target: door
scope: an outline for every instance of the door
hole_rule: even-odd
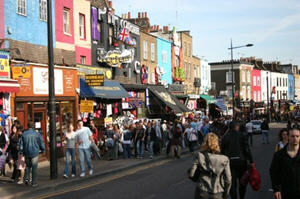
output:
[[[45,115],[46,117],[46,111],[42,110],[41,111],[35,110],[34,113],[33,118],[35,130],[39,132],[43,137],[44,142],[46,149],[46,157],[49,157],[49,153],[48,146],[49,148],[48,141],[48,137],[46,129],[46,120]]]

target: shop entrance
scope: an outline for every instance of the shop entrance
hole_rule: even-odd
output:
[[[45,143],[46,153],[46,157],[49,158],[49,150],[48,137],[46,131],[46,111],[44,110],[37,110],[39,111],[34,111],[33,118],[35,130],[39,132],[43,137],[44,143]]]

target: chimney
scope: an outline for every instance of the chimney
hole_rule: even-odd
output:
[[[141,17],[141,13],[139,11],[138,13],[138,18],[140,18]]]
[[[157,31],[161,30],[160,29],[158,24],[157,27]]]
[[[131,12],[128,12],[128,19],[131,19]]]
[[[113,7],[112,1],[109,1],[108,3],[110,8],[114,8]]]
[[[169,31],[169,26],[166,26],[166,33],[170,32]]]
[[[145,18],[148,18],[148,14],[149,13],[145,12]]]
[[[142,14],[142,18],[145,18],[145,15],[143,11]]]

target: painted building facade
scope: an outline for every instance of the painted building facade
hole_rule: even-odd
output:
[[[172,71],[171,52],[171,42],[159,37],[157,39],[157,62],[158,66],[156,69],[156,76],[157,74],[158,78],[161,78],[161,82],[160,83],[164,85],[172,84]],[[159,79],[158,82],[160,81]]]
[[[261,87],[262,83],[261,74],[261,70],[253,69],[252,72],[252,98],[254,102],[258,102],[262,101]]]
[[[299,74],[295,74],[294,76],[295,82],[295,98],[296,100],[300,100],[300,75]]]
[[[261,101],[262,101],[266,104],[267,104],[268,94],[269,91],[269,101],[271,98],[271,93],[272,89],[271,80],[271,73],[270,71],[262,70],[261,71]]]
[[[201,62],[201,72],[200,70],[201,78],[201,94],[208,94],[208,93],[211,88],[211,67],[207,61],[202,59]]]
[[[275,72],[271,72],[271,77],[270,75],[271,80],[271,84],[272,90],[274,86],[277,93],[273,94],[273,99],[279,101],[277,100],[282,100],[287,99],[288,91],[288,74]]]

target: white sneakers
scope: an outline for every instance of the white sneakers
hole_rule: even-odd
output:
[[[90,170],[89,171],[89,175],[93,175],[93,169],[92,169]],[[85,177],[85,173],[81,173],[80,176],[81,177]],[[75,176],[71,176],[74,177],[76,176],[74,174],[71,174]]]
[[[93,173],[93,169],[89,170],[89,175],[92,175]]]
[[[85,177],[85,173],[81,173],[80,176],[81,177]]]

